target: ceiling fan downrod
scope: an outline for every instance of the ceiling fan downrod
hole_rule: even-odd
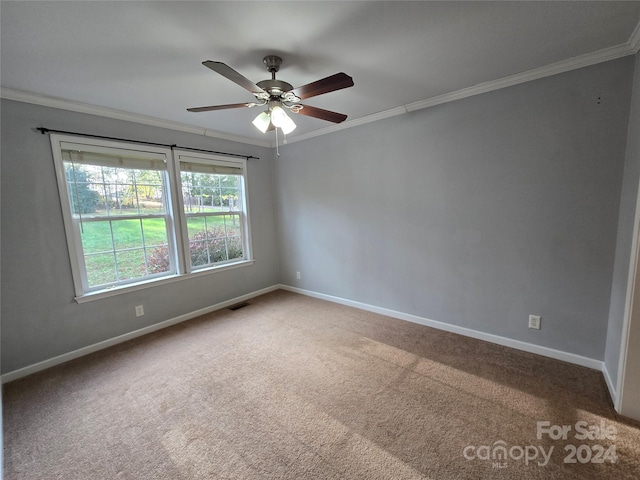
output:
[[[277,100],[284,96],[285,93],[293,89],[292,85],[281,80],[276,79],[276,72],[278,72],[282,63],[281,57],[274,55],[268,55],[263,58],[263,62],[266,66],[268,71],[271,72],[272,78],[269,80],[264,80],[257,83],[258,86],[268,93],[270,100]],[[284,98],[283,99],[288,100],[288,98]]]
[[[263,63],[266,65],[267,71],[271,72],[272,76],[272,80],[275,80],[275,75],[279,70],[282,63],[282,58],[278,56],[274,55],[268,55],[263,58]]]

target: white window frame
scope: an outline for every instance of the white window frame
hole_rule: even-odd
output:
[[[253,264],[249,217],[249,204],[247,188],[246,158],[230,159],[225,157],[149,145],[60,134],[51,134],[50,137],[70,261],[75,293],[75,300],[79,303],[129,292],[189,278]],[[164,158],[166,162],[165,179],[165,204],[166,213],[159,215],[165,218],[170,262],[169,271],[140,278],[123,281],[104,287],[89,287],[79,225],[80,219],[73,216],[67,185],[62,152],[69,144],[74,144],[89,151],[121,150],[124,156],[128,152],[137,155],[147,155]],[[242,170],[241,187],[243,210],[241,216],[241,227],[243,246],[243,258],[216,264],[192,271],[191,267],[189,247],[180,178],[180,156],[189,157],[197,162],[233,166]],[[128,219],[153,218],[156,214],[134,214],[123,217]],[[84,217],[83,222],[92,220]]]
[[[178,183],[177,188],[177,207],[180,211],[181,225],[181,236],[183,244],[183,257],[181,265],[185,273],[196,273],[223,267],[252,259],[252,248],[250,231],[248,194],[246,186],[246,158],[233,159],[206,153],[175,149],[174,156],[175,177]],[[204,165],[235,168],[241,170],[239,190],[242,204],[242,209],[229,212],[224,211],[206,214],[204,216],[220,216],[232,214],[238,215],[240,222],[240,227],[242,238],[243,258],[229,260],[201,268],[193,269],[191,265],[188,233],[186,218],[204,215],[202,214],[186,214],[184,207],[184,201],[182,193],[181,172],[181,162],[196,163]]]

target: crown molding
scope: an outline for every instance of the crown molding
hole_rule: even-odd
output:
[[[638,52],[640,49],[640,21],[631,35],[628,42],[629,45],[632,49],[634,54]]]
[[[23,91],[2,87],[0,87],[0,98],[49,107],[126,121],[188,133],[232,141],[244,144],[266,147],[271,147],[271,142],[264,140],[257,140],[247,137],[235,135],[177,122],[162,119],[94,105]]]
[[[596,51],[502,78],[486,82],[390,109],[324,128],[286,138],[286,144],[294,143],[340,131],[399,115],[516,85],[635,54],[640,50],[640,24],[639,22],[626,43]],[[226,140],[257,146],[276,148],[276,143],[272,140],[261,140],[240,136],[143,115],[32,93],[1,87],[0,98],[12,100],[127,121]]]
[[[627,56],[635,54],[640,47],[640,22],[631,37],[628,43],[623,44],[582,55],[517,74],[486,82],[452,92],[439,95],[391,109],[304,134],[297,135],[289,139],[286,143],[293,143],[315,137],[343,130],[368,123],[458,100],[527,82],[543,78]]]
[[[387,110],[344,122],[339,124],[335,124],[330,126],[302,134],[296,135],[292,137],[288,137],[286,143],[282,142],[284,145],[297,142],[343,130],[395,116],[407,113],[405,105]],[[275,148],[275,142],[271,145]]]
[[[583,55],[517,74],[486,82],[469,87],[453,92],[441,95],[406,105],[407,111],[413,111],[449,102],[532,81],[619,58],[633,54],[632,50],[628,43]]]

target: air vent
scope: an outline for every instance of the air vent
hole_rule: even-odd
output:
[[[241,302],[227,307],[229,311],[230,310],[235,311],[242,308],[247,306],[250,305],[249,302],[244,301],[246,302]]]

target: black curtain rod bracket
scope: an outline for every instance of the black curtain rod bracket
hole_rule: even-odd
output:
[[[225,152],[201,149],[179,146],[176,144],[169,144],[157,143],[146,141],[127,139],[89,134],[77,132],[66,131],[51,129],[44,127],[37,127],[36,130],[40,131],[43,135],[49,133],[56,133],[80,136],[85,137],[111,140],[145,144],[149,145],[167,147],[172,149],[181,149],[222,155],[248,159],[259,159],[259,157]]]

